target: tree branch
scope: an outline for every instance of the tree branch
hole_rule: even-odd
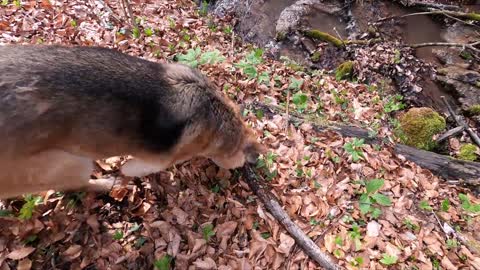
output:
[[[457,47],[461,47],[470,49],[477,52],[480,52],[480,49],[474,47],[480,44],[480,41],[479,41],[468,44],[456,43],[436,42],[431,42],[415,44],[405,45],[406,46],[413,48],[418,48],[432,46],[438,46]]]
[[[333,262],[332,258],[328,255],[322,252],[322,251],[290,218],[272,194],[263,185],[257,178],[256,173],[250,165],[245,165],[242,169],[243,176],[250,188],[256,195],[264,205],[268,211],[272,214],[279,223],[283,225],[296,242],[309,257],[315,261],[322,267],[329,270],[343,269],[340,266]]]
[[[448,110],[451,115],[457,124],[458,125],[464,127],[464,128],[471,138],[473,142],[479,146],[480,148],[480,139],[477,134],[473,131],[463,119],[463,118],[455,114],[454,110],[453,109],[447,101],[444,96],[441,96],[442,100],[447,107]]]

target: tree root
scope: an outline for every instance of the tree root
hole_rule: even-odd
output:
[[[320,31],[315,29],[310,29],[308,30],[304,30],[302,31],[304,35],[313,39],[315,39],[330,43],[339,48],[343,48],[347,45],[368,45],[378,43],[384,40],[378,38],[367,40],[342,40],[335,37],[325,32]]]
[[[343,269],[334,262],[331,257],[323,252],[290,218],[286,212],[284,211],[279,203],[263,184],[259,181],[255,172],[251,166],[245,165],[242,170],[243,176],[250,188],[256,195],[264,205],[268,211],[272,214],[279,223],[282,224],[289,233],[294,239],[297,244],[309,257],[315,261],[322,267],[326,269]]]

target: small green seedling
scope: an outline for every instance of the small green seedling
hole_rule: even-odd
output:
[[[155,261],[154,264],[155,268],[159,270],[168,270],[172,269],[172,266],[171,266],[173,259],[170,255],[167,254],[160,259]]]
[[[27,220],[31,218],[32,218],[33,214],[34,211],[36,206],[42,203],[42,197],[38,196],[34,196],[30,194],[28,194],[24,197],[25,201],[25,202],[19,212],[19,218],[22,219]]]
[[[352,159],[353,162],[357,162],[361,159],[364,158],[364,154],[363,150],[364,144],[364,139],[361,139],[355,138],[350,142],[346,143],[344,146],[345,151],[351,155]]]
[[[213,224],[208,224],[204,226],[202,230],[203,237],[207,242],[209,241],[211,237],[215,235],[214,228]]]
[[[383,264],[388,266],[396,264],[398,259],[395,255],[391,255],[384,253],[382,256],[384,257],[379,261]]]
[[[420,209],[427,211],[430,211],[434,209],[430,206],[430,205],[428,201],[424,200],[422,200],[419,204]]]
[[[459,196],[459,198],[461,202],[462,209],[468,212],[473,213],[480,213],[480,204],[472,204],[470,200],[466,194],[460,193]]]
[[[384,184],[384,179],[372,179],[366,183],[366,193],[361,194],[359,202],[360,204],[359,208],[362,214],[366,214],[371,213],[372,217],[376,219],[380,216],[382,212],[379,208],[373,206],[376,204],[383,206],[391,206],[391,201],[389,197],[377,192],[382,188]]]

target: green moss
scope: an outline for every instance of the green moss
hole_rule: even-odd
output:
[[[332,44],[337,47],[344,47],[344,43],[342,40],[338,39],[331,35],[327,33],[316,30],[306,30],[304,34],[309,37],[331,43]]]
[[[473,115],[480,115],[480,104],[475,104],[477,105],[472,105],[472,106],[468,108],[468,112]]]
[[[354,68],[353,63],[352,61],[346,61],[338,66],[335,72],[335,77],[337,81],[347,79],[351,79],[353,75]]]
[[[319,51],[315,51],[312,55],[311,57],[311,61],[314,62],[318,62],[320,60],[321,54]]]
[[[479,21],[480,21],[480,14],[474,13],[468,13],[467,16],[467,18],[472,20]]]
[[[403,140],[406,144],[420,149],[431,150],[435,147],[435,143],[431,137],[445,129],[446,125],[445,119],[432,109],[423,107],[424,108],[412,108],[400,118],[400,127],[404,136]]]
[[[281,41],[285,39],[286,37],[286,33],[282,32],[277,32],[276,35],[275,39],[277,40],[275,41]]]
[[[477,148],[475,145],[471,144],[465,144],[461,146],[460,149],[458,156],[459,159],[469,161],[475,161],[477,158],[476,152]]]

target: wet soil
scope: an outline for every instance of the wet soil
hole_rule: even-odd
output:
[[[448,42],[467,43],[478,38],[478,32],[480,28],[469,27],[461,23],[445,23],[445,17],[425,15],[412,16],[397,20],[392,20],[378,25],[373,23],[383,17],[398,16],[417,12],[413,9],[404,7],[391,1],[351,1],[351,15],[344,5],[345,1],[331,1],[319,1],[328,5],[333,5],[343,9],[344,13],[340,15],[332,15],[315,9],[301,21],[301,27],[316,29],[344,39],[355,37],[367,38],[380,37],[389,42],[398,42],[398,44],[415,44],[429,42]],[[271,56],[278,58],[285,56],[301,64],[319,69],[332,70],[341,63],[351,58],[353,54],[337,48],[329,44],[316,44],[300,35],[291,34],[286,40],[279,42],[275,41],[275,31],[276,23],[282,11],[287,7],[295,3],[295,0],[263,0],[246,4],[244,17],[240,16],[236,29],[241,36],[247,41],[262,47],[266,47]],[[440,97],[445,95],[452,105],[459,104],[457,94],[449,88],[437,82],[435,78],[435,69],[447,65],[456,65],[467,69],[472,67],[472,63],[459,57],[461,49],[457,48],[437,47],[426,47],[414,49],[414,56],[423,63],[414,75],[422,79],[417,83],[421,90],[412,99],[415,106],[428,106],[445,112],[445,107]],[[470,5],[463,7],[467,10],[474,11],[480,10],[480,3],[470,1]],[[310,57],[313,52],[317,52],[321,55],[318,62],[312,62]],[[403,82],[400,78],[396,83],[400,89]],[[243,1],[237,0],[237,4]]]

